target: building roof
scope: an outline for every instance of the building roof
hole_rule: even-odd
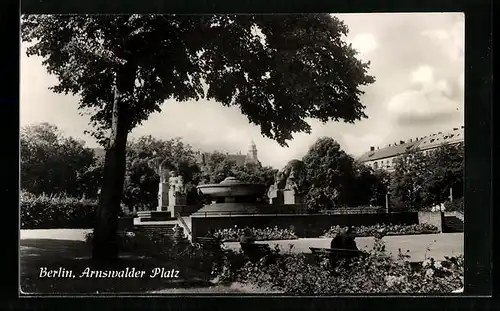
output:
[[[407,151],[413,148],[417,145],[419,141],[413,141],[411,142],[394,145],[371,151],[366,152],[359,157],[357,160],[363,162],[392,157],[403,154]]]
[[[439,133],[426,137],[420,141],[417,147],[421,150],[425,150],[435,148],[440,145],[444,143],[453,144],[459,143],[464,141],[464,128],[456,128],[451,131],[443,133]]]
[[[407,151],[418,149],[421,150],[425,150],[435,148],[444,143],[452,144],[459,143],[464,141],[464,127],[459,128],[455,128],[451,131],[442,133],[441,132],[424,137],[415,139],[397,144],[391,145],[383,148],[367,151],[358,158],[358,161],[363,162],[389,158],[403,154]]]

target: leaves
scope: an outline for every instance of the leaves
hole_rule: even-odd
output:
[[[94,154],[92,150],[84,146],[84,142],[75,139],[71,137],[64,137],[56,126],[46,123],[42,123],[22,127],[21,132],[21,188],[34,194],[38,194],[45,193],[49,195],[52,194],[65,193],[71,196],[78,197],[84,195],[88,197],[95,197],[98,188],[90,185],[94,182],[98,180],[98,174],[93,176],[93,180],[88,179],[88,174],[95,162]]]
[[[396,161],[395,169],[392,175],[391,194],[394,200],[405,202],[406,208],[425,208],[440,204],[448,200],[451,187],[455,198],[463,196],[464,153],[463,144],[454,145],[444,144],[426,154],[420,151],[414,151],[404,154],[401,158]]]
[[[260,126],[263,135],[285,145],[295,132],[310,132],[306,118],[314,118],[325,122],[330,120],[352,122],[366,117],[360,97],[363,93],[361,87],[374,83],[374,78],[367,74],[368,64],[357,59],[355,50],[343,40],[348,31],[343,22],[327,14],[309,14],[305,15],[213,15],[197,16],[175,15],[77,15],[23,15],[22,20],[22,41],[30,44],[27,55],[40,55],[48,72],[58,77],[58,84],[52,88],[55,92],[79,95],[81,109],[90,113],[95,136],[104,142],[104,135],[111,125],[112,88],[117,70],[121,65],[130,64],[135,67],[135,85],[126,103],[130,118],[129,130],[147,119],[150,113],[159,111],[162,101],[171,98],[181,101],[203,98],[214,99],[225,105],[238,105],[250,122]]]

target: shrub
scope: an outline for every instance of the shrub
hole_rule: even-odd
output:
[[[464,199],[462,198],[458,198],[460,199],[455,199],[452,201],[446,201],[444,204],[446,212],[447,211],[454,212],[452,211],[464,212]]]
[[[262,229],[256,228],[250,228],[253,237],[255,241],[276,240],[288,240],[297,239],[296,234],[290,229],[281,229],[276,226],[272,228],[267,227]],[[230,228],[226,229],[218,230],[214,233],[214,237],[218,238],[226,242],[232,242],[239,241],[240,237],[244,234],[244,228],[238,228],[236,225],[234,228]]]
[[[330,267],[328,261],[317,264],[310,263],[305,254],[289,254],[279,257],[277,264],[268,265],[247,263],[239,270],[237,279],[242,282],[282,292],[288,294],[311,295],[320,295],[366,293],[449,293],[463,286],[463,261],[459,258],[448,258],[442,262],[430,259],[423,263],[422,269],[415,270],[407,260],[409,256],[402,254],[396,259],[386,254],[384,243],[380,238],[376,238],[375,245],[366,257],[361,257],[350,262],[348,266],[341,264],[335,267]]]
[[[86,199],[79,199],[61,196],[34,195],[26,192],[21,192],[20,197],[20,211],[21,229],[37,229],[60,228],[89,228],[93,227],[93,222],[97,201]]]
[[[421,224],[401,225],[385,224],[379,224],[371,226],[361,226],[353,228],[356,235],[360,237],[373,236],[377,235],[379,232],[383,232],[385,236],[386,235],[399,235],[422,234],[428,234],[439,233],[439,229],[435,226],[430,224],[423,223]],[[339,233],[347,229],[344,227],[338,226],[333,226],[324,233],[322,237],[328,238],[332,238]]]
[[[223,281],[234,278],[235,272],[247,261],[242,252],[236,252],[232,250],[222,249],[218,252],[204,249],[198,244],[193,245],[187,241],[178,242],[170,235],[161,231],[141,231],[133,230],[131,231],[118,231],[118,237],[119,249],[121,253],[143,256],[159,259],[165,262],[170,261],[182,265],[182,268],[203,272],[208,277],[217,277],[217,281]],[[87,243],[92,244],[93,233],[88,233],[86,236]]]

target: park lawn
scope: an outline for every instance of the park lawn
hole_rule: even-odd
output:
[[[89,258],[90,250],[88,244],[82,241],[41,239],[26,239],[21,241],[20,254],[20,263],[21,291],[25,294],[38,293],[111,293],[115,292],[126,293],[142,293],[155,290],[164,290],[170,288],[181,288],[208,287],[212,286],[206,275],[183,267],[176,262],[162,262],[156,259],[133,256],[122,256],[117,264],[112,267],[98,266]],[[88,267],[92,270],[119,270],[127,267],[147,271],[142,278],[80,278],[81,273]],[[76,278],[40,278],[40,270],[43,266],[49,270],[56,270],[60,267],[74,272]],[[168,270],[174,269],[179,271],[178,278],[149,278],[150,273],[153,269],[162,267]]]
[[[121,255],[119,266],[114,266],[113,270],[127,267],[147,271],[144,278],[103,279],[75,278],[40,278],[40,268],[45,267],[50,270],[62,267],[75,272],[79,275],[86,267],[105,270],[107,267],[97,267],[90,258],[90,246],[84,242],[86,233],[92,231],[85,229],[50,229],[48,230],[22,230],[20,244],[20,265],[21,293],[26,294],[103,294],[108,293],[183,294],[244,294],[267,293],[259,289],[253,288],[243,284],[236,283],[232,284],[216,285],[209,281],[210,276],[188,268],[184,268],[177,262],[163,262],[157,259],[126,255]],[[179,279],[148,278],[149,271],[158,267],[168,269],[179,269]]]

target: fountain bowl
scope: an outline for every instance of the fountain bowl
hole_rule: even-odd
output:
[[[220,183],[216,184],[209,184],[196,186],[202,194],[207,195],[213,197],[230,197],[253,196],[258,197],[263,196],[266,190],[266,186],[264,184],[250,183],[241,182],[241,181],[233,177],[229,177]]]

